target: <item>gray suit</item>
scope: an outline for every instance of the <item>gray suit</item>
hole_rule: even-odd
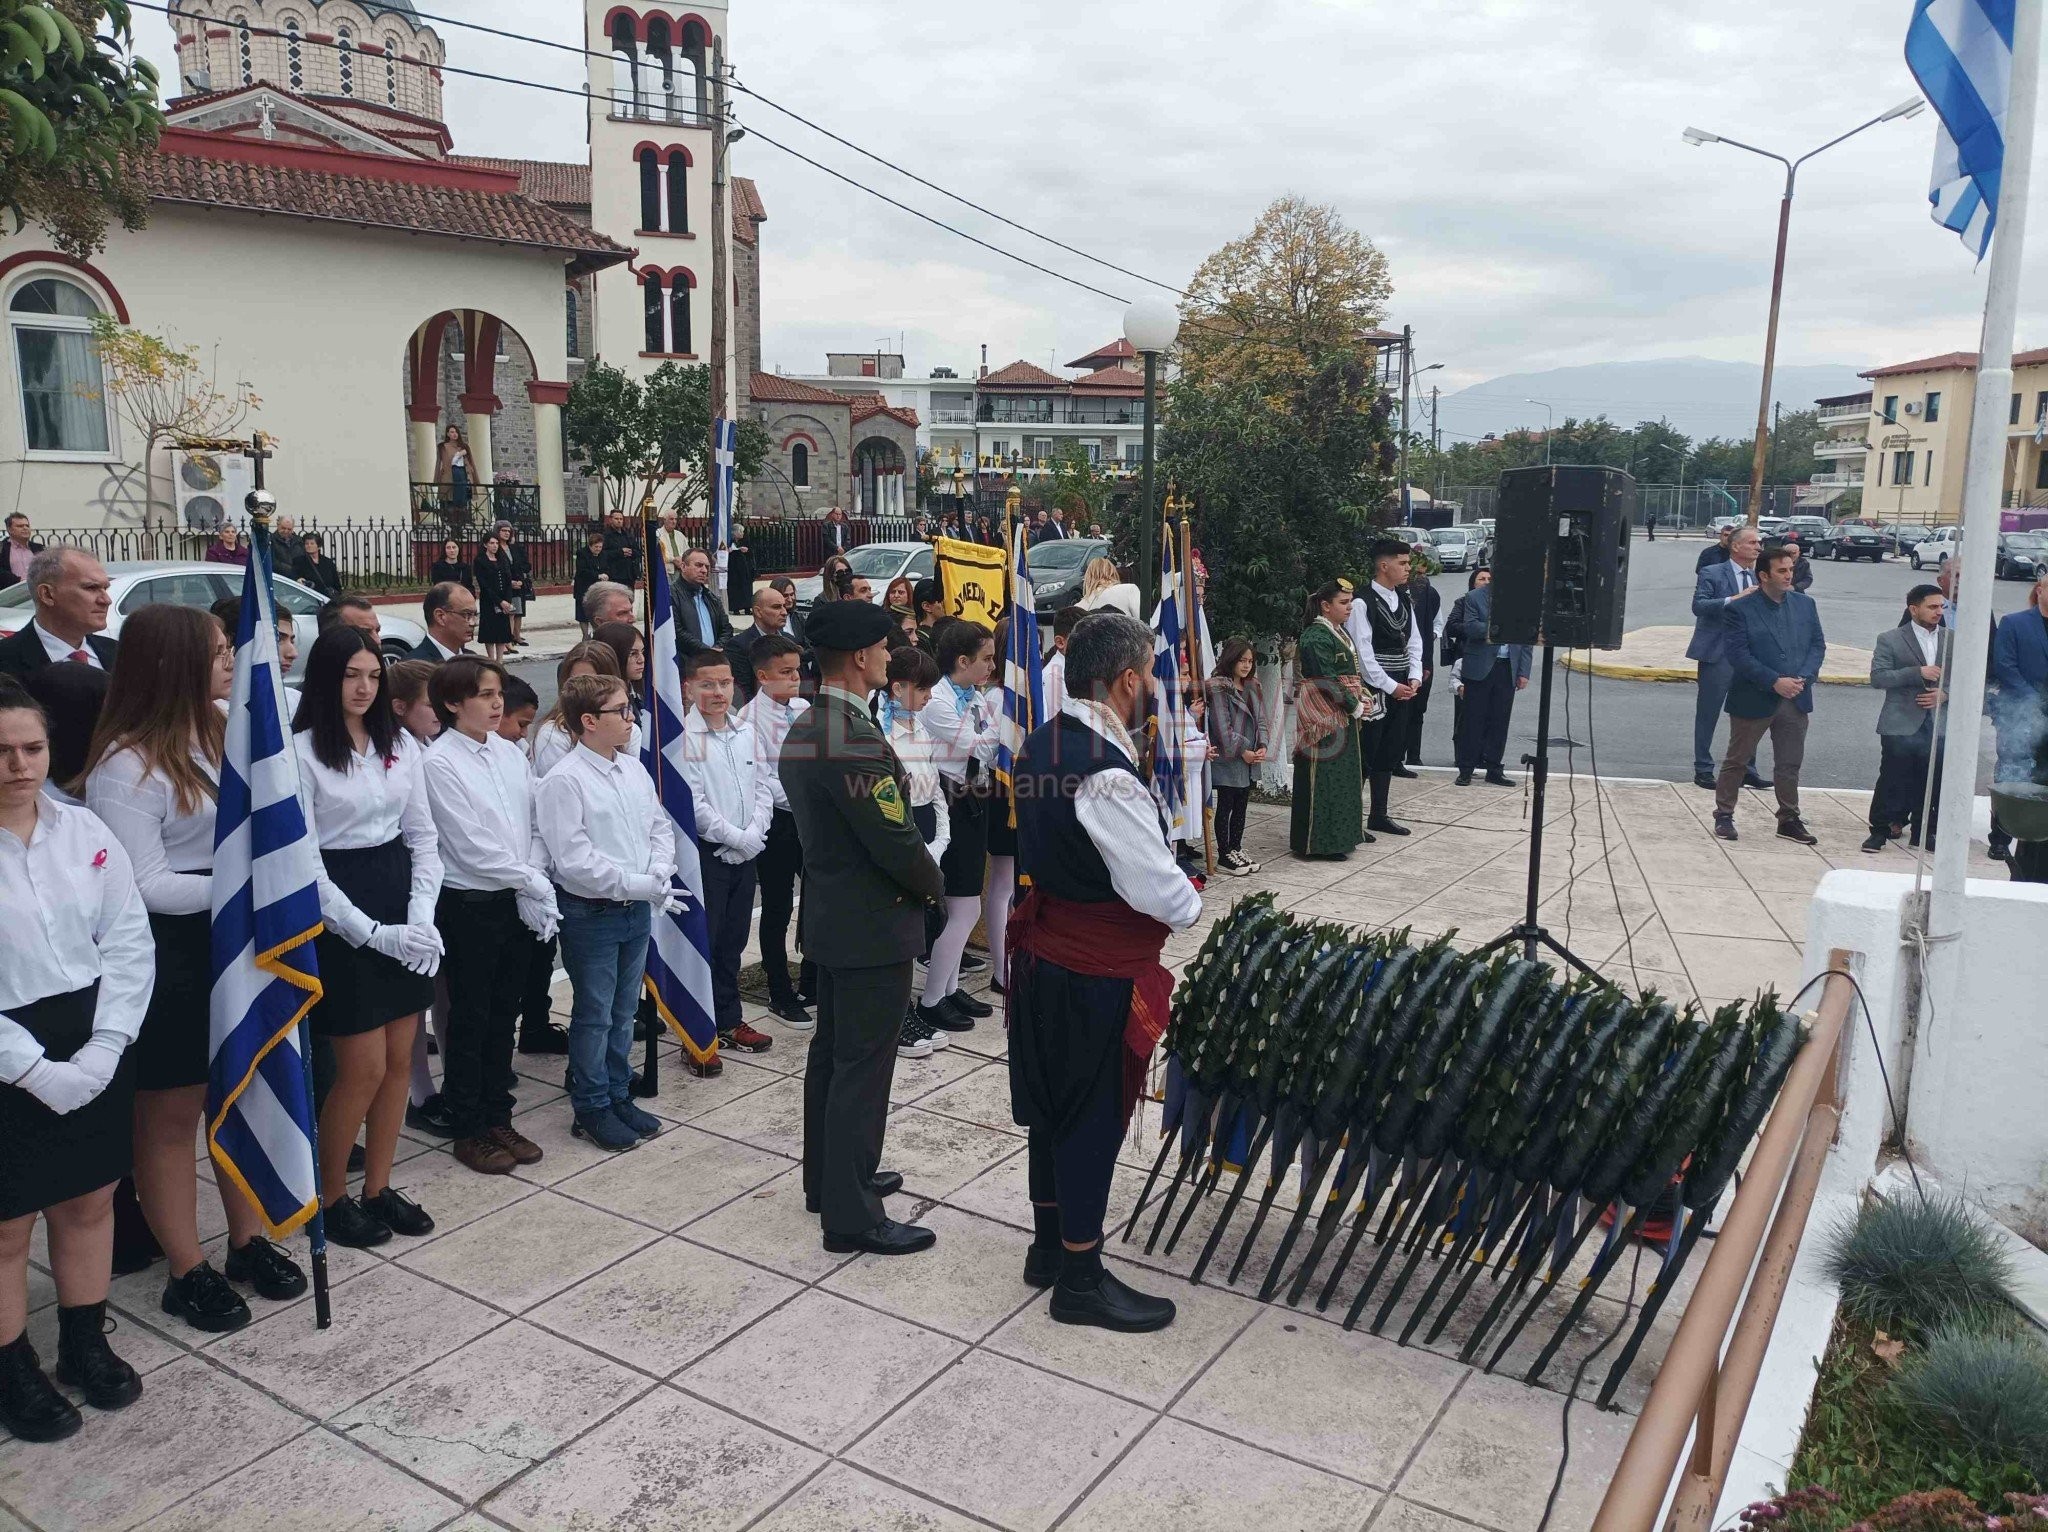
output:
[[[1881,755],[1879,772],[1872,799],[1869,823],[1872,834],[1890,836],[1894,827],[1912,826],[1916,843],[1924,829],[1931,847],[1936,826],[1943,752],[1933,734],[1933,710],[1920,707],[1916,698],[1933,687],[1920,673],[1926,659],[1911,622],[1881,632],[1873,644],[1869,683],[1886,694],[1877,724]],[[1947,667],[1953,647],[1954,629],[1937,628],[1937,663]],[[1921,810],[1932,770],[1933,800],[1925,826],[1921,822]]]
[[[1926,658],[1910,623],[1882,632],[1873,644],[1869,684],[1884,691],[1885,695],[1876,730],[1879,735],[1889,737],[1913,736],[1930,730],[1933,711],[1919,706],[1916,699],[1921,693],[1934,687],[1919,674]],[[1937,629],[1939,665],[1947,666],[1953,646],[1954,630],[1945,627]]]
[[[1696,778],[1715,774],[1718,768],[1712,744],[1733,678],[1733,669],[1726,656],[1726,635],[1731,599],[1756,582],[1753,569],[1745,571],[1724,556],[1720,561],[1703,565],[1698,571],[1692,607],[1695,617],[1695,629],[1686,654],[1697,662],[1697,689],[1694,734],[1694,769]]]

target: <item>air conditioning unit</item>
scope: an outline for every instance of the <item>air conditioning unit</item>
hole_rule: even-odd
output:
[[[1923,411],[1923,407],[1920,403],[1914,402],[1910,402],[1904,405],[1904,412],[1910,416],[1917,416],[1921,415]]]
[[[197,449],[173,449],[175,497],[180,526],[185,530],[212,533],[228,518],[242,525],[246,497],[254,485],[252,462],[242,456]]]

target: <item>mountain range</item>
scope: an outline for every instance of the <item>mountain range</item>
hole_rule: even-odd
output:
[[[1543,429],[1551,419],[1538,400],[1551,405],[1556,423],[1604,415],[1620,427],[1632,427],[1641,421],[1663,419],[1691,438],[1747,438],[1753,432],[1761,380],[1760,365],[1689,357],[1581,365],[1501,376],[1440,397],[1436,419],[1446,445],[1518,429]],[[1812,408],[1815,398],[1869,391],[1869,385],[1857,376],[1859,364],[1778,366],[1773,379],[1773,397],[1787,411]],[[1429,400],[1423,396],[1417,416],[1418,429],[1429,429]]]

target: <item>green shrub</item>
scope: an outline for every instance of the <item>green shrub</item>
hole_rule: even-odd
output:
[[[1966,1448],[1987,1461],[2015,1463],[2040,1481],[2048,1481],[2048,1349],[2030,1335],[1949,1328],[1937,1332],[1924,1349],[1908,1357],[1889,1387],[1914,1428],[1949,1445]]]
[[[1868,1202],[1854,1219],[1830,1232],[1824,1255],[1828,1275],[1840,1285],[1843,1310],[1858,1321],[1899,1334],[1920,1337],[1959,1323],[1981,1328],[2013,1313],[2012,1261],[1992,1230],[1961,1202],[1949,1199],[1903,1199]]]

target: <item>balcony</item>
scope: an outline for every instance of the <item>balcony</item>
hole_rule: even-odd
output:
[[[610,115],[613,119],[654,122],[675,126],[709,127],[713,116],[707,104],[686,96],[666,96],[656,92],[615,89],[610,96]]]
[[[983,400],[977,417],[981,424],[1009,426],[1047,425],[1051,424],[1089,426],[1143,426],[1145,413],[1142,403],[1111,405],[1096,401],[1081,403],[1005,399],[997,401]]]
[[[929,423],[933,425],[970,425],[974,423],[974,411],[970,408],[935,408],[930,411]]]
[[[1867,402],[1856,404],[1823,406],[1816,411],[1817,418],[1822,424],[1868,418],[1872,412],[1872,406]]]
[[[1813,475],[1809,482],[1814,488],[1841,489],[1861,489],[1865,483],[1865,475],[1860,472],[1853,473],[1842,472]]]
[[[1860,438],[1823,438],[1816,441],[1812,450],[1815,457],[1829,459],[1864,456],[1870,449],[1868,442]]]

